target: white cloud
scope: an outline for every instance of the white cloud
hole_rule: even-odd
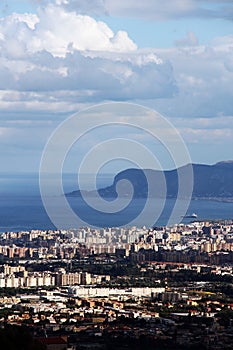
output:
[[[8,17],[9,21],[9,23],[17,23],[17,22],[26,24],[31,30],[34,30],[36,26],[37,23],[39,23],[39,19],[37,15],[35,14],[25,13],[21,14],[17,13],[13,13],[12,15]]]
[[[225,36],[217,37],[211,41],[211,47],[216,48],[217,48],[219,52],[223,51],[232,52],[233,46],[233,35],[229,35]]]
[[[68,10],[64,7],[51,4],[41,7],[37,15],[25,14],[27,15],[14,14],[0,20],[0,47],[2,54],[0,61],[0,88],[8,93],[1,98],[0,109],[5,110],[14,108],[32,110],[73,111],[86,103],[94,103],[105,100],[138,100],[146,105],[148,100],[152,100],[151,105],[167,115],[173,117],[196,117],[200,116],[211,117],[222,115],[231,115],[233,111],[232,100],[233,96],[232,89],[233,78],[232,73],[232,57],[233,37],[229,36],[215,39],[209,46],[200,46],[194,33],[190,32],[187,36],[178,43],[182,46],[171,49],[155,50],[139,50],[125,32],[114,33],[109,26],[88,16],[80,15]],[[74,8],[75,2],[69,2],[65,5]],[[152,5],[151,1],[146,1],[147,6]]]
[[[115,32],[105,23],[90,17],[90,13],[97,15],[106,12],[112,15],[156,19],[164,19],[197,16],[217,16],[217,13],[203,11],[201,1],[188,1],[174,0],[168,6],[165,1],[147,0],[143,2],[115,0],[72,1],[64,0],[38,1],[40,8],[37,14],[14,14],[0,19],[0,131],[2,164],[6,163],[15,170],[15,162],[24,169],[39,161],[40,154],[47,139],[56,126],[69,115],[97,102],[112,100],[131,100],[153,107],[172,119],[190,146],[206,160],[210,152],[208,147],[201,147],[208,144],[219,154],[219,159],[225,157],[225,143],[227,144],[226,157],[229,158],[232,151],[233,109],[233,60],[233,36],[218,37],[208,46],[200,46],[194,33],[190,32],[177,43],[177,47],[170,49],[139,49],[124,31]],[[25,159],[25,153],[30,153],[31,159]],[[13,163],[8,159],[12,155]],[[218,157],[216,152],[212,158]]]
[[[53,109],[64,102],[76,103],[101,101],[105,99],[134,99],[142,96],[146,99],[171,96],[176,92],[176,88],[171,65],[157,56],[155,52],[141,53],[125,31],[115,33],[103,22],[97,21],[89,16],[80,15],[53,4],[39,8],[37,15],[32,14],[15,14],[0,19],[0,49],[2,53],[0,60],[0,89],[8,91],[8,96],[12,95],[12,101],[16,95],[14,91],[24,92],[23,100],[29,96],[29,101],[24,101],[25,108],[31,108],[30,92],[36,92],[42,96],[34,101],[35,108],[40,107],[44,110],[47,102],[48,107]],[[0,108],[7,109],[10,103],[3,99],[0,104]],[[22,100],[15,99],[15,106],[22,104]]]
[[[128,36],[126,32],[120,31],[115,34],[104,22],[96,20],[89,16],[79,15],[74,12],[67,12],[61,7],[49,4],[47,7],[40,7],[38,11],[38,15],[30,14],[14,14],[0,20],[1,41],[7,41],[6,50],[7,48],[9,56],[16,57],[21,56],[23,52],[30,53],[34,53],[40,51],[45,50],[51,53],[55,56],[60,56],[64,57],[71,47],[77,50],[89,50],[127,52],[136,49],[136,45]]]

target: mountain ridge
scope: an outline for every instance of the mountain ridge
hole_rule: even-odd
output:
[[[101,188],[97,191],[88,191],[78,190],[65,194],[69,197],[85,195],[90,196],[100,195],[104,198],[116,198],[120,194],[120,196],[127,197],[131,196],[132,192],[128,182],[130,182],[134,189],[133,196],[135,198],[145,198],[149,195],[153,197],[164,197],[164,186],[166,186],[166,198],[176,198],[178,193],[178,171],[182,176],[186,170],[190,171],[192,169],[186,169],[191,166],[193,170],[193,187],[192,198],[209,199],[228,199],[233,198],[233,161],[222,161],[213,165],[201,164],[188,164],[175,169],[162,171],[150,169],[140,169],[132,168],[124,170],[118,173],[114,178],[112,185]],[[187,186],[190,186],[191,182],[191,178],[186,178]],[[117,192],[120,180],[121,181],[120,192]],[[148,182],[151,190],[148,193]],[[129,180],[123,182],[121,180]]]

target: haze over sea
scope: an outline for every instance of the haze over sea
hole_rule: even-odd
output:
[[[38,175],[32,174],[19,174],[15,175],[5,174],[0,175],[0,232],[39,229],[55,229],[55,227],[49,218],[43,206],[42,200],[40,196],[39,188]],[[68,200],[73,210],[85,221],[91,226],[105,227],[130,226],[130,220],[136,218],[142,209],[145,203],[145,199],[134,199],[129,206],[118,214],[103,214],[89,208],[85,204],[80,198],[74,198],[70,197]],[[220,202],[207,200],[191,200],[187,214],[196,213],[199,219],[233,219],[233,203]],[[155,224],[158,226],[167,224],[170,214],[175,202],[175,199],[167,199],[164,209]],[[64,193],[77,189],[76,175],[66,174],[63,179]],[[109,174],[98,177],[97,184],[98,188],[111,184],[114,175]],[[136,219],[137,226],[148,226],[154,209],[152,206],[147,214],[148,220],[142,222]],[[51,187],[51,196],[54,196],[54,204],[56,207],[56,197],[61,194],[54,195]],[[62,208],[57,207],[57,211],[58,215],[62,215]],[[194,219],[185,218],[182,222],[188,222]],[[88,175],[87,177],[86,189],[88,189]]]

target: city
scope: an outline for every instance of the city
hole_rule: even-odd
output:
[[[34,230],[29,232],[6,232],[1,234],[0,243],[0,260],[1,264],[0,283],[0,324],[15,327],[19,326],[24,327],[42,349],[98,349],[142,348],[146,343],[149,348],[153,346],[170,349],[186,348],[221,349],[230,349],[232,345],[233,297],[232,293],[233,273],[233,220],[215,222],[195,222],[168,227],[140,228],[113,228],[97,229],[89,228],[49,231]]]

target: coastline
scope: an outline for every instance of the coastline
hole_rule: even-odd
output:
[[[229,203],[233,203],[233,197],[192,197],[192,200],[200,200],[213,201],[218,202]]]
[[[97,198],[101,195],[101,194],[96,191],[88,191],[84,190],[80,191],[81,190],[76,190],[65,194],[66,197],[82,197],[82,193],[83,194],[88,197]],[[194,196],[190,199],[196,201],[198,200],[211,201],[227,203],[233,203],[233,197],[208,197]],[[134,196],[133,199],[143,199],[148,198],[145,196]],[[115,199],[115,197],[110,195],[101,196],[101,197],[110,199]],[[177,199],[177,197],[169,196],[167,196],[166,199]],[[126,195],[121,195],[118,197],[123,198],[127,198],[130,196]],[[159,197],[153,196],[149,198],[153,198],[158,199],[163,199],[163,197]],[[186,200],[185,196],[183,199]]]

